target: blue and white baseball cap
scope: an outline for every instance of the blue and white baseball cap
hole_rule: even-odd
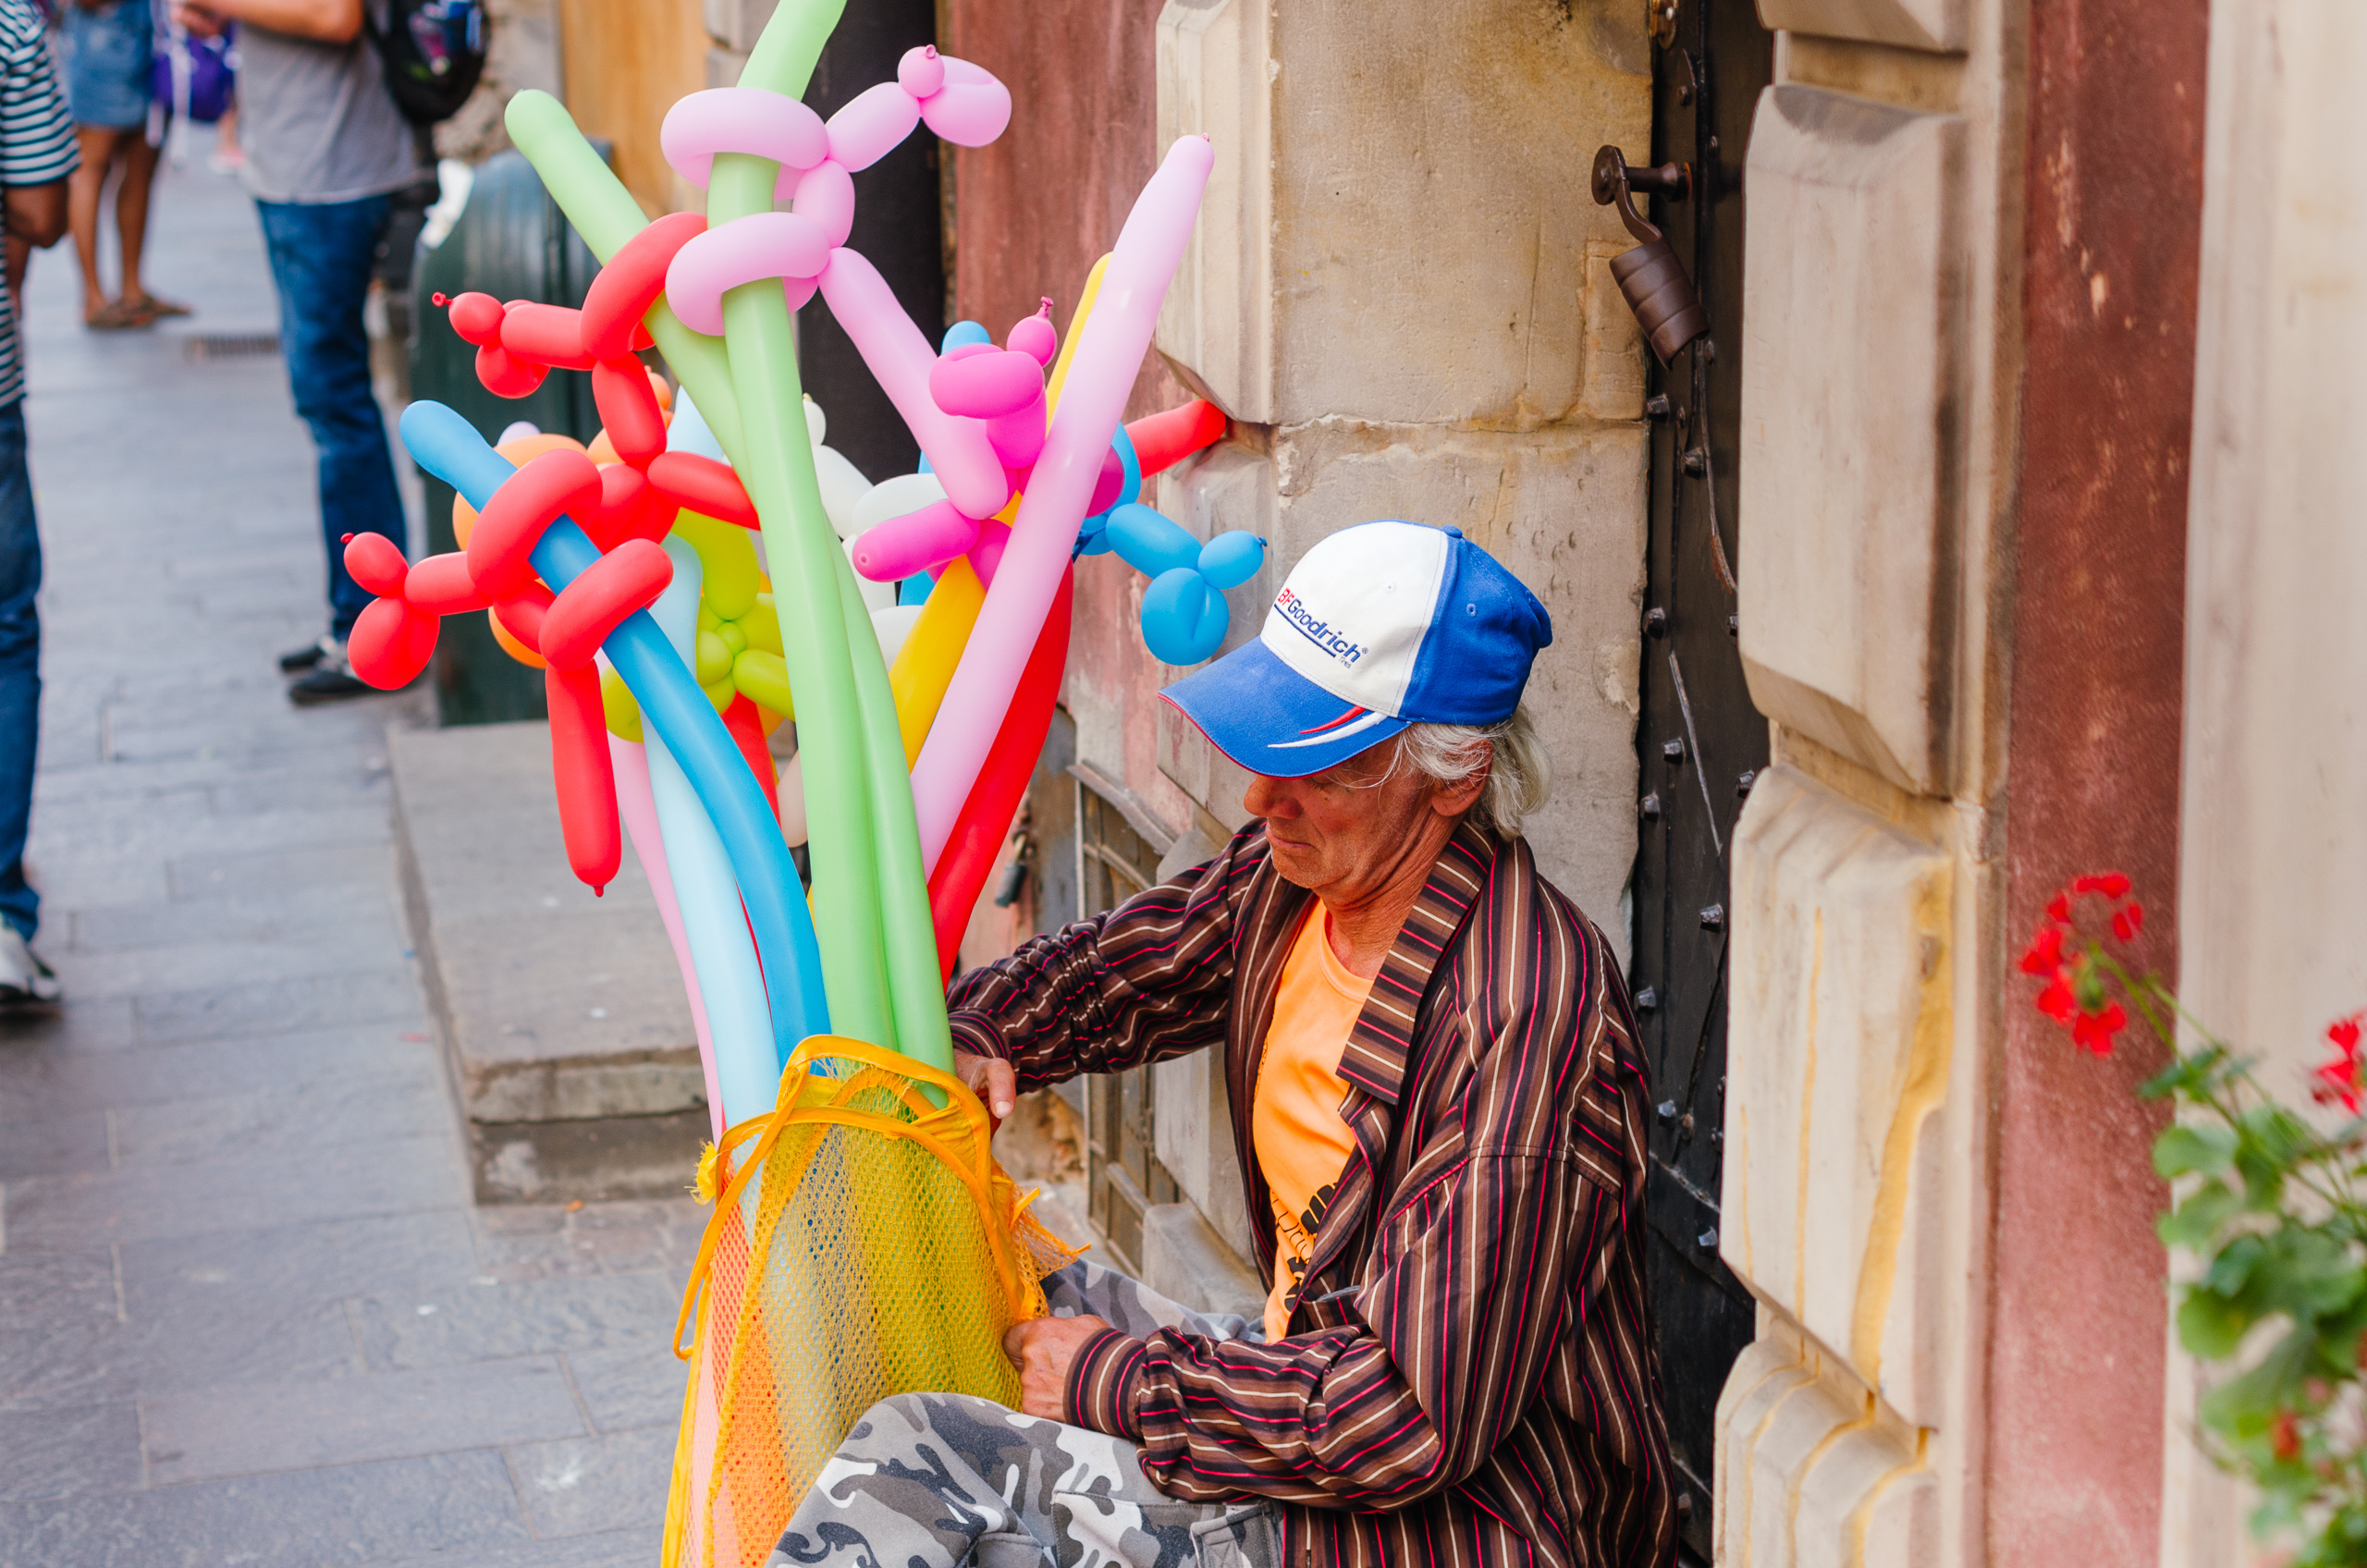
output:
[[[1348,527],[1320,541],[1300,559],[1274,601],[1258,636],[1162,692],[1234,763],[1268,777],[1296,778],[1318,773],[1420,722],[1486,726],[1510,717],[1517,705],[1536,653],[1551,643],[1550,617],[1534,594],[1461,533],[1392,519]]]

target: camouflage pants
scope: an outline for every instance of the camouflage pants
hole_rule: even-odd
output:
[[[1138,1466],[1136,1445],[1087,1429],[1021,1415],[989,1400],[964,1395],[905,1394],[884,1400],[868,1410],[822,1471],[766,1567],[827,1563],[832,1568],[1273,1568],[1277,1558],[1273,1521],[1261,1501],[1199,1504],[1171,1500],[1152,1486]],[[1242,1337],[1244,1319],[1196,1315],[1115,1272],[1081,1261],[1044,1280],[1053,1316],[1095,1315],[1133,1335],[1169,1326],[1211,1337]]]

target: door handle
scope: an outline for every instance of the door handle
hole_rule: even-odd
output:
[[[1598,151],[1592,166],[1591,188],[1596,204],[1615,206],[1624,224],[1639,245],[1612,260],[1610,269],[1658,359],[1665,365],[1680,349],[1708,331],[1707,312],[1664,234],[1637,213],[1631,192],[1638,189],[1661,194],[1665,200],[1681,201],[1689,197],[1692,181],[1690,165],[1673,162],[1655,166],[1630,166],[1618,146],[1606,144]]]

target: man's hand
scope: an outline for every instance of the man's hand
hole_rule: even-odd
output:
[[[1008,1060],[978,1056],[957,1050],[953,1053],[955,1072],[960,1080],[984,1101],[991,1116],[999,1122],[1010,1115],[1015,1105],[1015,1073]]]
[[[1044,1317],[1014,1325],[1004,1336],[1004,1349],[1021,1371],[1022,1413],[1057,1421],[1066,1419],[1065,1388],[1071,1368],[1084,1345],[1113,1326],[1093,1315],[1069,1317]],[[1008,1082],[1009,1066],[1002,1065]]]

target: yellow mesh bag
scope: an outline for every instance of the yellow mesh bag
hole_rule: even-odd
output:
[[[662,1550],[665,1568],[760,1568],[820,1468],[866,1407],[904,1391],[967,1392],[1014,1404],[1018,1378],[1000,1343],[1010,1326],[1044,1314],[1041,1277],[1077,1256],[1035,1219],[988,1151],[991,1125],[980,1102],[952,1076],[862,1041],[816,1035],[794,1051],[783,1073],[779,1109],[733,1126],[700,1163],[699,1195],[715,1204],[677,1323],[677,1354],[691,1362]]]

